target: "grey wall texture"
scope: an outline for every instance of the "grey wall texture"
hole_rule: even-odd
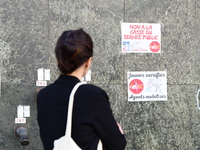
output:
[[[58,77],[59,73],[56,67],[56,62],[54,54],[54,49],[55,43],[58,37],[64,30],[71,29],[76,29],[82,27],[92,36],[94,43],[94,54],[92,68],[92,79],[91,83],[99,86],[106,90],[109,96],[112,109],[117,121],[122,125],[126,136],[127,142],[126,150],[200,150],[200,110],[198,110],[196,103],[196,93],[200,87],[200,50],[199,46],[200,16],[200,0],[89,0],[0,0],[0,60],[1,86],[0,109],[0,150],[18,150],[23,149],[18,140],[14,135],[15,118],[17,117],[17,105],[30,105],[31,109],[30,116],[27,120],[26,126],[31,140],[26,150],[42,150],[42,144],[39,136],[39,132],[36,117],[37,117],[35,96],[36,92],[37,69],[42,68],[51,69],[51,80],[48,84],[52,82]],[[124,55],[120,53],[121,43],[121,32],[120,21],[136,23],[162,23],[161,33],[162,51],[160,54],[139,54],[133,53]],[[127,102],[127,83],[126,72],[129,71],[167,71],[167,78],[168,100],[163,102]]]

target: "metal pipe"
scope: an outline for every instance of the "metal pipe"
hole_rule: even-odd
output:
[[[21,126],[16,129],[16,133],[20,138],[20,142],[22,146],[27,146],[29,144],[29,140],[28,133],[26,128],[22,126]]]

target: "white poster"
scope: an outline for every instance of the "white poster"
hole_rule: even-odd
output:
[[[30,117],[30,107],[31,106],[28,105],[24,106],[24,117]]]
[[[43,68],[39,68],[37,71],[38,77],[38,81],[43,81],[44,79],[44,69]]]
[[[44,69],[44,73],[45,77],[44,75],[45,79],[43,80],[47,80],[45,81],[50,80],[50,69]]]
[[[20,104],[17,108],[17,118],[23,118],[24,116],[23,111],[24,113],[24,107],[21,105]]]
[[[36,82],[36,86],[47,86],[47,80],[50,80],[50,69],[46,69],[40,68],[37,70],[38,80]]]
[[[150,23],[152,24],[146,23],[121,23],[121,33],[122,37],[121,50],[123,53],[161,53],[161,26],[160,24]]]
[[[166,101],[167,99],[167,75],[166,71],[161,71],[153,72],[155,71],[152,71],[148,72],[129,72],[127,73],[128,85],[128,101]]]

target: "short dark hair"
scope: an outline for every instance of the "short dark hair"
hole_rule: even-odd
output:
[[[93,42],[89,34],[87,34],[82,28],[77,30],[72,30],[64,31],[58,39],[55,49],[55,52],[58,63],[58,67],[62,74],[69,74],[76,70],[79,67],[91,57],[93,56]]]

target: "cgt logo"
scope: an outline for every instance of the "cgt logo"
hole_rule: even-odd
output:
[[[156,41],[152,41],[154,42],[151,42],[150,46],[149,46],[151,51],[154,52],[158,52],[160,49],[160,44]]]
[[[142,81],[138,79],[135,79],[131,81],[129,85],[129,90],[134,94],[138,94],[142,92],[144,88],[143,82]]]

